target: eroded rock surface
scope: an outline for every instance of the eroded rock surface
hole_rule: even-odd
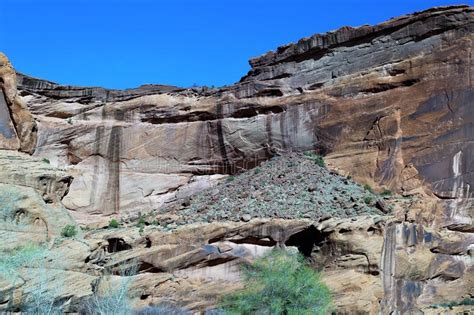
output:
[[[36,142],[36,125],[31,114],[22,101],[17,91],[16,73],[9,61],[3,53],[0,53],[0,149],[15,150],[20,150],[24,152],[31,153],[35,150]]]
[[[13,69],[2,55],[0,59],[0,187],[3,192],[15,191],[18,198],[4,199],[11,203],[1,229],[2,249],[11,249],[30,242],[49,243],[49,250],[62,258],[59,268],[48,261],[46,268],[54,269],[52,284],[62,281],[76,284],[61,291],[58,298],[68,301],[68,311],[78,311],[83,299],[101,289],[116,285],[124,277],[112,276],[97,285],[104,269],[139,263],[139,274],[132,277],[130,296],[137,307],[169,301],[199,312],[214,307],[220,295],[241,288],[239,266],[274,247],[296,247],[314,267],[321,270],[334,295],[334,303],[341,314],[368,313],[435,313],[434,306],[473,298],[473,142],[474,102],[471,53],[474,39],[474,9],[468,5],[430,9],[394,19],[376,26],[349,27],[300,40],[250,61],[252,70],[235,85],[218,89],[196,88],[190,89],[153,85],[123,91],[65,86],[19,74],[17,94]],[[228,188],[199,194],[231,174],[253,168],[276,155],[311,150],[324,154],[329,168],[380,191],[385,188],[400,195],[377,202],[374,212],[368,206],[352,212],[341,203],[362,200],[355,192],[352,201],[338,192],[334,199],[314,207],[306,219],[298,219],[297,207],[291,205],[283,212],[262,211],[260,220],[247,213],[234,213],[232,208],[221,211],[227,217],[200,212],[207,195],[210,207],[234,198]],[[26,269],[23,282],[12,282],[0,276],[0,310],[17,310],[23,298],[39,285]],[[60,230],[66,224],[73,224],[70,214],[86,227],[105,227],[111,216],[127,219],[119,229],[97,229],[71,239],[61,239]],[[330,171],[306,172],[307,177],[321,176],[321,182],[331,186]],[[317,186],[284,190],[297,196],[325,188]],[[254,168],[242,178],[263,181],[274,176],[258,176]],[[26,103],[38,125],[37,144],[35,124],[22,102]],[[322,212],[343,213],[346,218],[324,216]],[[275,169],[275,180],[283,182],[282,169]],[[195,212],[180,211],[193,208],[192,197],[198,195]],[[456,306],[456,311],[466,311],[468,306]],[[36,158],[17,151],[33,152]],[[134,226],[147,214],[140,227]],[[291,177],[291,184],[297,185],[296,177]],[[380,209],[387,214],[374,216]],[[187,215],[200,219],[188,221]]]
[[[23,76],[18,85],[24,99],[38,121],[40,135],[36,154],[50,159],[54,165],[70,168],[76,179],[65,203],[69,209],[88,214],[148,211],[176,198],[175,191],[190,188],[193,192],[212,185],[216,176],[250,168],[278,152],[316,149],[325,154],[331,166],[375,187],[384,187],[407,194],[431,190],[450,206],[444,223],[464,227],[472,225],[472,135],[471,131],[473,100],[471,55],[473,35],[473,8],[468,6],[437,8],[391,20],[376,26],[349,27],[304,39],[251,60],[252,70],[234,86],[218,89],[181,89],[159,86],[149,86],[123,91],[63,86]]]

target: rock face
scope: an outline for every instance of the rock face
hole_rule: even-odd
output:
[[[471,55],[473,35],[473,8],[466,6],[437,8],[391,20],[376,26],[350,27],[304,39],[251,60],[252,70],[235,86],[219,89],[180,89],[172,87],[150,86],[121,91],[63,86],[23,76],[19,80],[19,88],[28,106],[37,119],[40,131],[37,155],[48,157],[54,165],[70,168],[76,179],[65,202],[68,208],[79,213],[108,215],[127,212],[148,211],[177,198],[177,191],[185,194],[211,186],[218,176],[249,168],[280,151],[316,149],[325,154],[330,165],[360,181],[408,194],[421,190],[424,182],[426,192],[431,191],[449,204],[449,225],[470,226],[472,207],[472,104],[473,100]]]
[[[338,312],[345,314],[363,313],[376,314],[433,312],[433,305],[473,299],[473,267],[474,101],[472,52],[474,36],[474,7],[456,6],[433,9],[393,19],[376,26],[349,27],[301,40],[249,61],[253,69],[235,85],[218,89],[198,88],[190,89],[153,85],[122,91],[64,86],[18,74],[18,95],[11,66],[2,55],[0,59],[0,182],[4,191],[21,190],[21,196],[12,201],[13,215],[2,230],[6,238],[23,244],[35,236],[24,232],[22,222],[43,236],[37,241],[50,241],[59,236],[60,227],[72,222],[62,204],[81,223],[90,227],[108,223],[109,216],[121,217],[127,224],[119,230],[95,230],[51,247],[67,258],[57,277],[79,284],[74,290],[64,290],[59,297],[71,300],[69,311],[77,311],[82,298],[92,294],[102,269],[137,261],[141,272],[133,278],[131,295],[138,306],[170,299],[196,311],[211,308],[219,295],[240,288],[238,265],[260,255],[273,246],[295,246],[320,270],[332,290]],[[351,212],[336,203],[352,201],[338,192],[332,200],[315,207],[306,219],[296,219],[295,207],[289,207],[288,214],[264,210],[257,221],[248,213],[238,213],[237,209],[222,209],[225,216],[206,217],[209,222],[196,224],[192,219],[177,229],[176,216],[204,217],[197,207],[206,203],[225,206],[226,197],[237,207],[229,189],[199,193],[214,186],[226,176],[253,168],[276,155],[312,150],[324,155],[330,169],[379,190],[386,189],[399,194],[395,200],[375,203],[387,216],[374,216],[370,209]],[[0,278],[0,310],[15,310],[19,300],[14,297],[30,290],[31,280],[20,286]],[[160,226],[148,221],[141,229],[133,226],[145,213],[155,217]],[[297,198],[325,187],[315,185],[306,189],[289,189]],[[242,176],[262,182],[274,176],[257,176],[255,168]],[[338,208],[333,212],[347,218],[324,218],[325,206]],[[317,175],[323,184],[330,171],[305,172],[309,179]],[[27,105],[38,125],[37,144],[35,124],[22,102]],[[34,152],[34,158],[17,151]],[[40,160],[47,157],[51,166]],[[24,209],[30,209],[24,221]]]
[[[22,101],[17,92],[16,74],[14,70],[5,55],[0,52],[0,149],[15,150],[20,150],[27,153],[31,153],[35,150],[36,144],[36,125],[31,114]]]

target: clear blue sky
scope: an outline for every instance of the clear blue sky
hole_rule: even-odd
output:
[[[155,83],[188,86],[194,84],[219,86],[236,82],[249,70],[248,59],[262,54],[279,46],[313,34],[333,30],[345,25],[355,26],[381,22],[389,18],[439,5],[446,5],[463,3],[472,4],[469,0],[460,1],[436,0],[305,0],[198,0],[0,0],[0,50],[6,53],[18,70],[30,75],[65,84],[119,88],[135,87],[147,83]]]

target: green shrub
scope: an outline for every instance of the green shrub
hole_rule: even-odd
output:
[[[146,225],[146,221],[144,217],[142,216],[141,215],[137,223],[137,227],[143,228]]]
[[[324,158],[320,155],[312,151],[303,152],[305,153],[303,154],[308,158],[314,161],[316,165],[320,166],[321,167],[325,167],[325,163]]]
[[[374,199],[373,198],[372,196],[366,196],[365,198],[364,196],[364,201],[367,205],[371,205],[372,204]]]
[[[72,118],[70,116],[67,120],[67,123],[71,125],[73,124]]]
[[[392,195],[392,192],[390,190],[386,189],[385,189],[379,194],[384,197],[387,196],[387,197]]]
[[[328,314],[331,303],[330,290],[321,282],[319,274],[305,264],[301,255],[297,254],[290,254],[281,250],[274,250],[262,258],[258,259],[244,270],[245,289],[223,298],[221,302],[221,309],[227,314]]]
[[[235,176],[231,175],[229,176],[228,176],[226,180],[229,182],[233,181],[234,179],[235,181]]]
[[[111,219],[109,222],[109,224],[108,227],[111,228],[118,228],[119,226],[120,225],[118,221],[114,218],[115,219]]]
[[[45,163],[50,164],[50,160],[46,158],[44,158],[41,160]]]
[[[254,174],[258,174],[262,172],[262,170],[258,167],[257,166],[254,170]]]
[[[77,234],[77,230],[76,226],[67,224],[62,230],[61,235],[64,237],[70,238],[76,236]]]
[[[373,193],[373,190],[371,186],[367,184],[366,184],[363,186],[365,190],[371,193]]]

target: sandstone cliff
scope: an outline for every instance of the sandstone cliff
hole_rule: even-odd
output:
[[[219,176],[255,166],[259,162],[281,151],[316,149],[325,154],[330,165],[360,181],[408,194],[424,188],[450,204],[451,210],[446,215],[452,225],[470,225],[469,212],[472,207],[472,127],[472,70],[473,7],[460,6],[447,8],[437,8],[388,21],[377,26],[348,27],[332,32],[304,39],[251,60],[252,70],[234,86],[218,89],[181,89],[163,86],[146,86],[136,89],[121,91],[63,86],[23,76],[18,81],[23,98],[38,121],[40,132],[36,154],[48,157],[54,165],[70,168],[76,178],[65,201],[68,208],[82,214],[109,214],[124,212],[148,211],[176,198],[177,191],[186,194],[212,185]]]
[[[133,259],[139,260],[141,273],[134,278],[134,298],[142,305],[168,299],[197,311],[214,306],[216,295],[239,287],[237,265],[277,244],[298,247],[321,269],[335,296],[335,303],[340,313],[431,313],[433,305],[473,297],[473,247],[474,101],[472,52],[474,36],[474,7],[455,6],[432,9],[393,19],[376,26],[349,27],[303,39],[251,60],[252,70],[234,85],[217,89],[150,85],[124,91],[66,86],[18,74],[18,95],[11,66],[2,58],[2,96],[0,100],[1,149],[28,151],[51,162],[47,169],[29,174],[7,162],[27,159],[42,162],[25,154],[3,150],[7,163],[0,164],[0,181],[32,188],[31,194],[39,195],[45,213],[52,213],[48,204],[54,204],[62,224],[69,222],[62,203],[78,222],[91,227],[105,225],[111,216],[122,218],[127,224],[120,230],[89,231],[83,239],[62,242],[55,250],[69,253],[61,278],[80,280],[79,290],[62,292],[62,298],[71,298],[71,310],[75,309],[81,298],[91,294],[92,285],[102,267]],[[251,169],[274,156],[312,149],[324,155],[330,169],[381,191],[386,188],[400,195],[388,202],[394,209],[381,217],[366,209],[354,212],[335,211],[334,218],[325,217],[325,204],[317,205],[306,219],[296,219],[293,206],[285,213],[261,211],[261,219],[242,222],[232,209],[222,211],[227,217],[207,216],[207,222],[186,221],[177,229],[175,214],[191,205],[190,197],[196,196],[198,206],[208,196],[216,205],[229,191],[219,185],[216,201],[212,192],[199,193],[216,185],[227,175]],[[146,214],[151,217],[141,232],[133,221]],[[22,103],[26,104],[39,126],[36,146],[35,125]],[[21,290],[6,284],[2,290],[14,293]],[[12,298],[0,305],[16,305]],[[158,227],[151,223],[153,219],[161,220]]]

